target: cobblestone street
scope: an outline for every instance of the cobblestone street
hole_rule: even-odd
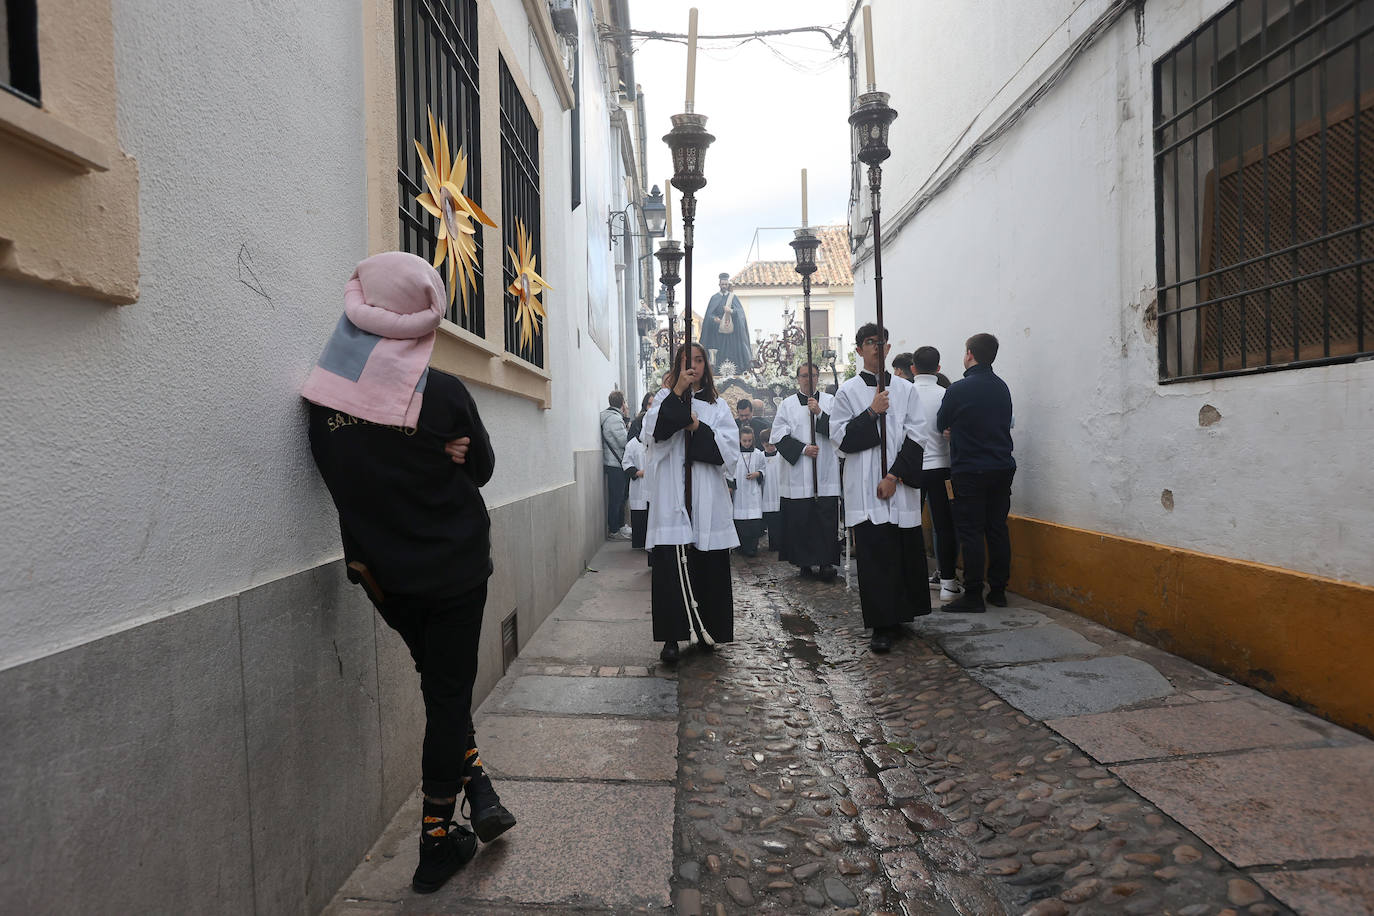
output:
[[[331,912],[629,913],[673,907],[676,913],[1020,914],[1113,913],[1206,916],[1367,913],[1372,903],[1368,796],[1358,797],[1374,757],[1370,742],[1077,618],[1012,596],[1011,608],[977,620],[938,613],[923,619],[886,657],[870,654],[851,590],[797,577],[791,568],[764,559],[736,563],[736,642],[711,653],[688,651],[676,672],[658,667],[648,635],[647,574],[639,554],[608,544],[565,604],[534,637],[478,716],[483,755],[522,823],[431,899],[409,894],[417,802],[407,807],[336,899]],[[1262,778],[1190,792],[1186,778],[1158,769],[1187,754],[1220,767],[1256,754],[1300,754],[1318,789],[1292,781],[1271,797]],[[1064,682],[1037,680],[1033,666],[1075,665],[1085,670]],[[998,653],[1026,654],[1011,668]]]

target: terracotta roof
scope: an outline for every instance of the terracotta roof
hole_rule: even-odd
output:
[[[813,285],[835,287],[853,286],[853,278],[847,226],[815,226],[815,232],[822,242],[817,252],[817,272],[811,276]],[[795,260],[780,261],[754,261],[729,279],[733,288],[740,289],[778,287],[793,287],[801,285],[801,277],[795,272]]]

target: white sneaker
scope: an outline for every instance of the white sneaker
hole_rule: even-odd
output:
[[[940,584],[941,580],[940,574],[938,570],[929,576],[928,583],[931,585],[936,585]]]
[[[957,579],[940,579],[940,598],[943,600],[951,600],[964,593],[964,589]]]

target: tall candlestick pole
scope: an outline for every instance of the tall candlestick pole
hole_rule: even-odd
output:
[[[698,27],[698,8],[691,8],[689,12],[688,47],[686,87],[685,112],[690,113],[694,111],[694,100],[696,69],[696,62]]]
[[[818,373],[813,364],[811,317],[811,274],[816,271],[815,254],[821,242],[812,231],[804,226],[794,232],[795,238],[790,244],[796,254],[796,272],[802,276],[804,303],[804,327],[807,347],[806,370],[812,383],[809,397],[815,397],[819,404]],[[811,473],[813,485],[813,501],[819,496],[818,479],[818,458],[811,458]],[[808,415],[810,423],[810,445],[816,445],[815,414],[810,413],[808,404]]]
[[[802,228],[806,228],[808,224],[807,195],[807,169],[803,168],[801,171],[801,222]]]
[[[879,369],[877,377],[877,387],[880,392],[885,389],[884,378],[886,363],[887,334],[883,312],[883,283],[881,261],[881,222],[880,211],[881,163],[891,156],[887,145],[890,124],[898,114],[887,104],[889,95],[875,90],[860,95],[849,121],[854,130],[859,160],[867,165],[871,198],[871,221],[873,238],[876,321],[879,329]],[[881,446],[881,470],[885,475],[888,469],[887,424],[885,417],[880,424]]]
[[[873,38],[871,6],[864,6],[863,11],[865,50],[865,61],[867,84],[867,91],[871,92],[876,90],[875,66],[873,48],[874,42]],[[689,73],[694,72],[689,68]]]

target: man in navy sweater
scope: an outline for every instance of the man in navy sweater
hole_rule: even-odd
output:
[[[958,540],[964,557],[965,594],[941,608],[951,612],[983,612],[985,608],[983,589],[986,566],[987,602],[1005,608],[1011,553],[1007,524],[1012,480],[1017,466],[1012,455],[1012,400],[1007,384],[991,370],[999,348],[997,337],[983,332],[968,338],[963,360],[965,375],[946,390],[935,424],[951,441],[951,480],[954,496],[952,507]]]

